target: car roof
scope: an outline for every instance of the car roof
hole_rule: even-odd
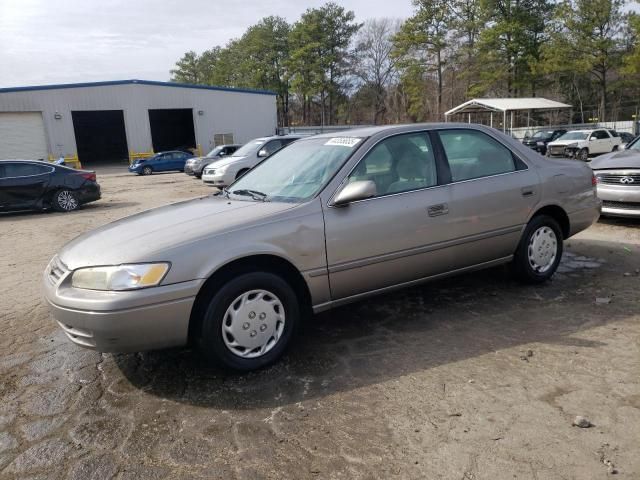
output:
[[[47,161],[39,160],[16,159],[3,159],[5,160],[0,160],[0,163],[9,163],[7,162],[16,163],[33,163],[44,164],[54,166],[56,165]]]

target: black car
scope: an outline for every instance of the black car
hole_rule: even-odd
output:
[[[34,210],[49,209],[64,212],[76,210],[83,204],[97,200],[101,197],[100,187],[96,180],[96,175],[94,171],[78,170],[63,166],[41,161],[15,160],[0,160],[0,211]]]
[[[620,136],[622,140],[623,144],[627,144],[627,145],[633,141],[633,140],[637,137],[632,134],[627,132],[618,132],[618,136]]]
[[[537,151],[545,156],[547,148],[547,144],[555,140],[568,131],[565,129],[548,129],[536,131],[532,137],[524,137],[523,144]]]

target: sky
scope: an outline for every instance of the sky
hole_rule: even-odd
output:
[[[182,0],[178,1],[142,0],[0,0],[0,87],[126,79],[169,80],[169,70],[186,51],[193,50],[199,53],[216,45],[224,45],[229,39],[241,36],[247,27],[270,15],[282,16],[290,22],[296,21],[306,9],[320,6],[327,2],[320,0]],[[380,17],[405,18],[411,14],[411,0],[344,0],[335,2],[355,12],[357,21]]]

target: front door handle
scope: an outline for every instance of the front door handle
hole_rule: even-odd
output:
[[[441,203],[443,204],[439,204],[433,205],[428,207],[428,216],[433,217],[448,214],[449,210],[448,209],[448,205],[445,203]]]

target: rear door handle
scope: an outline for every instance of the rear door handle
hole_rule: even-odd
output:
[[[533,187],[525,187],[521,189],[522,196],[525,197],[531,196],[534,195],[534,191]]]
[[[449,211],[446,203],[442,203],[444,204],[439,204],[433,205],[428,207],[428,216],[433,217],[448,214]]]

